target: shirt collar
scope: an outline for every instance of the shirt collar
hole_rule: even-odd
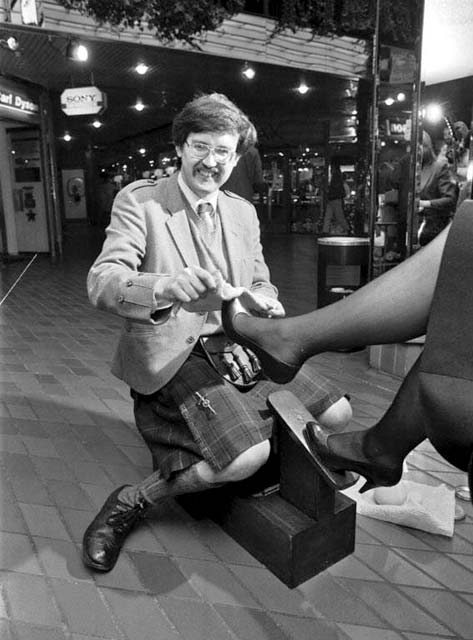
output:
[[[217,203],[219,191],[217,189],[214,193],[209,194],[204,198],[200,198],[188,187],[183,178],[181,172],[179,172],[177,179],[179,186],[192,208],[196,213],[198,205],[205,202],[210,203],[213,207],[215,212],[217,209]]]

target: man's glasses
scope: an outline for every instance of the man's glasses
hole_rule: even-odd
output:
[[[208,156],[212,152],[216,162],[220,164],[225,164],[233,158],[235,152],[225,147],[213,147],[205,143],[197,141],[192,141],[190,142],[186,141],[186,143],[189,147],[192,155],[197,159],[202,159]]]

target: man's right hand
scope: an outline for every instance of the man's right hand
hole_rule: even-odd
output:
[[[166,278],[162,283],[162,289],[158,290],[158,297],[168,300],[174,303],[189,303],[204,298],[210,293],[216,293],[219,281],[217,276],[218,272],[213,274],[202,268],[197,266],[190,266],[183,269],[170,278]]]

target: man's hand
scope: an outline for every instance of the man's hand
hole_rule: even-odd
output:
[[[159,298],[163,298],[172,302],[181,304],[186,303],[191,303],[206,297],[210,293],[216,293],[219,284],[217,274],[212,274],[203,268],[196,266],[190,266],[183,269],[169,279],[163,280],[163,286],[161,291],[159,291]]]
[[[189,266],[180,271],[176,275],[164,282],[163,287],[158,296],[174,303],[174,310],[176,314],[180,306],[190,313],[196,313],[220,310],[222,301],[238,297],[244,291],[244,287],[235,287],[224,281],[221,273],[217,270],[211,273],[199,266]]]

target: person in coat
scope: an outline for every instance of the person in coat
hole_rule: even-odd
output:
[[[422,149],[422,165],[420,177],[419,210],[420,223],[418,230],[418,242],[422,247],[429,242],[450,223],[454,214],[458,196],[458,188],[449,168],[447,160],[436,156],[434,152],[432,142],[428,133],[424,131]]]
[[[237,195],[220,190],[242,154],[257,142],[255,128],[244,113],[224,95],[213,93],[199,96],[187,103],[173,121],[173,138],[181,168],[166,180],[140,180],[124,187],[115,198],[103,248],[88,273],[88,297],[96,307],[122,317],[124,321],[111,371],[130,386],[137,428],[152,451],[155,471],[136,485],[121,485],[111,494],[83,536],[83,562],[97,571],[108,571],[114,567],[126,537],[149,507],[168,497],[205,490],[250,477],[267,461],[271,450],[273,419],[266,405],[266,396],[278,386],[259,374],[259,365],[251,352],[225,343],[222,356],[230,375],[223,375],[208,355],[208,344],[222,336],[221,301],[235,298],[256,314],[276,317],[285,315],[263,255],[255,206]],[[322,378],[309,362],[288,386],[322,423],[335,429],[342,429],[351,417],[351,406],[339,388]],[[244,384],[236,387],[235,377]]]

